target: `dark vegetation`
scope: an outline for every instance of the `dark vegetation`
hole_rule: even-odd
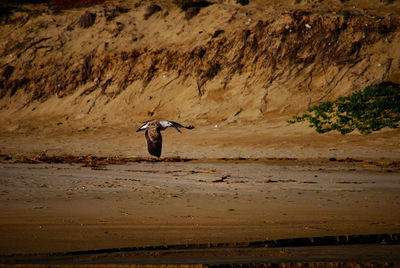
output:
[[[20,5],[27,4],[40,4],[47,3],[54,7],[58,9],[67,9],[79,7],[95,5],[95,4],[99,4],[105,1],[106,0],[21,0],[13,1],[9,0],[9,1],[5,0],[7,1],[0,1],[0,14],[2,15],[5,10],[6,12],[10,10],[17,9]]]
[[[187,10],[190,8],[203,8],[211,5],[214,4],[205,0],[174,0],[174,3],[183,10]]]
[[[205,0],[194,1],[192,0],[174,0],[174,3],[180,8],[186,12],[186,14],[185,16],[187,20],[189,20],[195,16],[200,12],[200,9],[211,5],[214,4]]]
[[[189,8],[193,7],[193,0],[174,0],[174,3],[183,10],[187,10]]]
[[[85,6],[89,6],[99,4],[105,1],[106,0],[50,0],[49,3],[57,9],[61,10],[66,9],[81,7]]]
[[[236,0],[236,3],[245,6],[243,5],[248,5],[249,4],[249,0]]]
[[[48,0],[28,0],[10,1],[6,1],[8,0],[2,1],[0,0],[0,22],[12,23],[16,21],[20,21],[24,19],[22,17],[14,18],[12,21],[8,18],[15,12],[19,12],[36,13],[40,13],[40,12],[29,10],[23,7],[23,4],[38,4],[47,3],[50,1]]]
[[[148,6],[144,15],[144,19],[146,20],[155,13],[161,11],[161,7],[160,6],[155,4],[152,4]]]
[[[400,85],[389,82],[385,82],[378,85],[370,86],[361,91],[354,93],[347,97],[341,97],[333,102],[328,101],[321,104],[313,106],[308,109],[308,113],[298,116],[294,116],[292,120],[288,120],[288,123],[292,124],[297,122],[310,121],[310,127],[314,127],[318,133],[323,133],[336,130],[343,134],[349,133],[356,129],[363,134],[368,134],[374,131],[377,131],[385,127],[396,128],[400,119]]]
[[[63,10],[74,8],[85,7],[102,3],[106,0],[19,0],[15,1],[7,0],[0,1],[0,23],[9,23],[22,22],[26,21],[29,17],[31,15],[37,16],[46,11],[45,9],[41,8],[36,8],[30,9],[23,6],[26,4],[47,4],[51,10],[56,13],[60,12]],[[14,18],[10,18],[14,12],[22,12],[27,14],[29,16],[21,16]]]

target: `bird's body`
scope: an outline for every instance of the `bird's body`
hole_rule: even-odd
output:
[[[162,146],[162,136],[160,131],[164,130],[169,127],[174,127],[177,131],[181,133],[180,128],[193,129],[193,126],[184,126],[178,123],[172,121],[168,121],[164,120],[164,121],[153,120],[146,123],[142,126],[135,132],[137,132],[145,130],[145,136],[149,153],[154,156],[159,157],[161,156]]]

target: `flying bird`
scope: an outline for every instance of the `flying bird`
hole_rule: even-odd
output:
[[[142,126],[135,132],[137,132],[145,130],[145,136],[147,144],[148,152],[152,155],[157,157],[161,157],[162,145],[162,136],[160,131],[164,130],[169,127],[174,127],[178,132],[182,133],[179,128],[193,129],[195,126],[184,126],[178,123],[172,121],[168,121],[164,120],[164,121],[153,120],[146,123]]]

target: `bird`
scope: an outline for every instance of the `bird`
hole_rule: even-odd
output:
[[[178,123],[172,121],[162,120],[161,121],[157,120],[147,122],[136,130],[136,132],[143,131],[145,130],[145,135],[148,151],[152,155],[159,158],[161,156],[162,146],[162,136],[160,132],[170,127],[174,127],[178,132],[182,133],[179,128],[193,129],[195,126],[184,126]]]

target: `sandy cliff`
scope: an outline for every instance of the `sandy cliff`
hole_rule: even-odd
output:
[[[99,141],[101,136],[116,137],[127,129],[127,141],[120,149],[129,143],[132,132],[141,122],[154,118],[174,120],[184,124],[194,124],[203,128],[191,133],[192,140],[187,144],[198,144],[202,140],[214,141],[218,148],[226,143],[236,146],[254,144],[264,156],[264,145],[282,147],[274,141],[284,141],[308,148],[300,142],[307,138],[306,145],[328,135],[316,137],[304,124],[287,129],[285,121],[294,114],[303,112],[311,105],[349,94],[368,85],[386,80],[400,82],[400,15],[400,4],[395,1],[318,1],[253,1],[244,7],[233,1],[212,1],[197,12],[183,11],[170,1],[105,1],[103,4],[59,11],[45,4],[25,5],[3,19],[0,28],[0,120],[3,136],[2,151],[38,151],[50,149],[45,143],[50,137],[58,142],[82,132],[90,132],[89,140]],[[230,126],[232,131],[214,133],[209,130],[222,125]],[[387,139],[389,148],[396,148],[396,131]],[[139,141],[132,143],[143,148],[142,136]],[[99,136],[96,131],[101,128],[107,130]],[[53,145],[62,148],[68,151],[71,146]],[[349,145],[354,143],[359,138],[350,138]],[[107,141],[118,147],[113,138]],[[299,139],[288,137],[294,133]],[[253,124],[260,128],[254,132]],[[322,138],[321,144],[328,142]]]
[[[0,61],[1,71],[1,120],[51,119],[58,120],[87,118],[106,121],[139,121],[154,117],[165,117],[191,121],[214,122],[239,119],[258,120],[274,113],[296,113],[305,110],[309,105],[350,93],[371,84],[385,80],[399,80],[400,52],[399,18],[396,12],[400,4],[377,1],[371,7],[361,1],[346,5],[346,1],[314,1],[317,3],[288,3],[257,1],[245,6],[226,1],[209,5],[192,18],[169,1],[156,3],[145,1],[107,1],[101,5],[57,12],[46,6],[27,6],[28,11],[20,11],[1,25]],[[89,12],[93,21],[85,25],[83,21],[85,12]]]

